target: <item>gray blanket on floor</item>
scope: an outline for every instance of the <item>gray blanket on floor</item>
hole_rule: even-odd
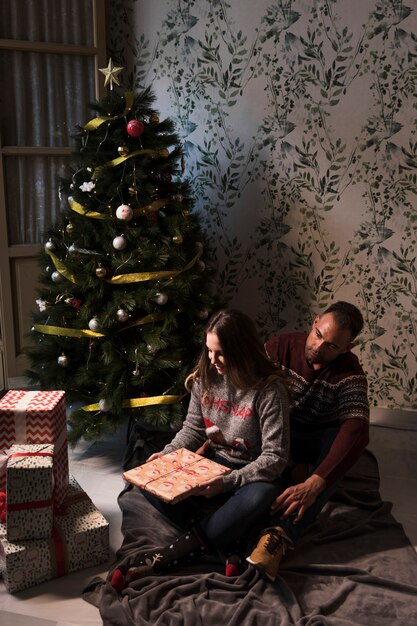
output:
[[[276,626],[280,625],[319,626],[398,626],[417,624],[417,555],[403,531],[402,526],[390,515],[391,505],[380,498],[378,465],[374,456],[367,450],[348,476],[344,478],[332,501],[327,504],[316,522],[298,544],[295,550],[284,557],[278,581],[274,583],[264,581],[254,569],[247,569],[238,577],[225,578],[224,563],[217,557],[207,556],[198,563],[171,570],[169,575],[152,576],[136,581],[119,595],[106,580],[95,578],[84,591],[84,598],[99,608],[104,626]],[[124,542],[118,553],[118,563],[126,563],[144,551],[164,545],[179,533],[163,520],[136,488],[123,492],[119,498],[123,519]]]

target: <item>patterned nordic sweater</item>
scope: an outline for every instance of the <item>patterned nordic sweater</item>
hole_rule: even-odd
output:
[[[291,391],[291,420],[308,424],[322,426],[327,423],[340,423],[349,418],[357,418],[369,421],[369,408],[367,396],[367,382],[365,374],[356,356],[351,352],[347,352],[339,356],[327,366],[317,370],[310,367],[305,358],[305,346],[307,337],[306,333],[291,333],[269,338],[265,346],[267,353],[271,359],[279,364],[289,377],[289,383]]]
[[[224,477],[224,491],[234,490],[250,482],[261,481],[271,482],[280,476],[288,461],[289,449],[288,401],[285,389],[279,381],[266,389],[244,391],[232,389],[222,377],[211,388],[204,394],[199,379],[194,382],[187,416],[181,429],[170,443],[162,451],[166,453],[182,447],[195,451],[209,438],[218,454],[233,463],[242,467]]]
[[[314,472],[326,480],[328,486],[343,476],[359,457],[369,441],[369,406],[367,396],[367,378],[356,356],[351,352],[343,353],[328,365],[318,370],[312,369],[307,362],[305,356],[306,333],[290,333],[270,338],[264,346],[271,360],[278,363],[287,374],[290,390],[290,426],[305,430],[318,429],[328,426],[340,425],[340,430],[328,454]]]

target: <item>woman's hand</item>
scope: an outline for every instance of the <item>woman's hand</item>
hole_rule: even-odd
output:
[[[196,495],[205,497],[210,498],[219,494],[223,492],[224,483],[222,477],[216,477],[205,482],[201,484],[201,488],[196,494]]]
[[[155,452],[157,453],[153,453],[146,461],[147,462],[149,462],[161,457],[165,455],[164,454],[163,452]]]

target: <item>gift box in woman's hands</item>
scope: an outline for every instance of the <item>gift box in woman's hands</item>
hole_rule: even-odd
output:
[[[163,456],[123,473],[124,479],[129,482],[152,493],[166,502],[173,504],[199,492],[201,485],[212,478],[229,473],[231,469],[184,448],[180,448]]]

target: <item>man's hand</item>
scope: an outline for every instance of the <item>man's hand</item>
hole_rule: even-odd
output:
[[[210,498],[219,494],[223,492],[223,486],[224,486],[222,477],[216,477],[201,484],[201,488],[196,494],[196,495],[205,497]]]
[[[271,512],[274,513],[282,509],[283,510],[282,517],[285,518],[296,512],[296,516],[294,520],[294,524],[299,522],[305,512],[314,502],[319,493],[325,489],[326,485],[325,480],[316,474],[313,474],[304,481],[288,488],[276,499],[271,508]]]

